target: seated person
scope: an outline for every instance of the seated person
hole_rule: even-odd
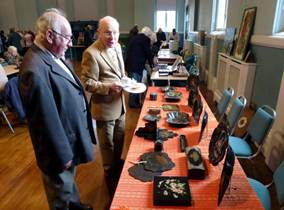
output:
[[[4,104],[2,103],[4,99],[3,98],[3,93],[5,86],[8,81],[8,79],[6,75],[6,73],[4,69],[0,63],[0,104]]]
[[[13,111],[13,112],[20,122],[25,122],[26,115],[25,112],[19,92],[18,87],[18,76],[9,79],[5,86],[4,91],[4,97],[5,103],[9,109]]]
[[[4,54],[5,61],[10,65],[15,65],[19,66],[20,62],[21,62],[22,58],[18,53],[17,48],[13,46],[9,46],[7,51]]]
[[[169,42],[170,40],[177,41],[178,43],[179,39],[179,34],[177,33],[175,27],[169,35]]]
[[[6,73],[4,69],[0,63],[0,90],[1,92],[4,88],[4,87],[8,80]]]
[[[25,121],[25,111],[22,104],[18,89],[18,77],[14,77],[9,80],[8,79],[6,75],[6,73],[1,64],[0,65],[0,106],[3,105],[7,105],[8,108],[13,111],[13,112],[21,123]]]

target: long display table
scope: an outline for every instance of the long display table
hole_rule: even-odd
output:
[[[179,134],[184,134],[188,140],[189,146],[198,145],[201,150],[202,154],[207,170],[207,174],[205,180],[189,180],[189,184],[192,198],[192,205],[188,207],[184,206],[180,207],[176,206],[153,206],[153,182],[143,182],[135,179],[129,175],[128,170],[133,165],[132,161],[137,161],[140,155],[146,152],[153,151],[154,143],[141,137],[134,135],[127,155],[120,179],[111,205],[110,209],[115,210],[121,209],[125,210],[150,209],[228,209],[251,209],[249,210],[263,209],[262,205],[251,187],[243,170],[236,158],[235,162],[234,171],[232,177],[230,190],[225,193],[222,203],[218,206],[217,204],[220,178],[223,167],[223,161],[216,166],[211,165],[208,160],[208,147],[212,133],[217,124],[216,119],[202,96],[204,106],[209,115],[208,122],[208,130],[199,144],[198,141],[200,131],[201,123],[181,128],[170,127],[166,120],[166,111],[161,111],[161,118],[158,124],[158,128],[166,128]],[[187,176],[187,166],[185,154],[180,151],[178,136],[164,142],[164,152],[166,152],[175,164],[176,166],[172,169],[163,173],[162,176]],[[136,128],[145,126],[145,122],[143,118],[147,113],[149,107],[155,106],[159,106],[170,103],[166,102],[159,87],[149,87],[146,96]],[[177,103],[180,107],[180,111],[187,112],[191,116],[191,110],[187,105],[188,93],[185,88],[177,88],[183,95],[182,99]],[[158,93],[157,101],[150,101],[150,92]]]

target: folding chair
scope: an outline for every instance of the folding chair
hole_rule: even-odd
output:
[[[234,131],[237,123],[241,116],[246,105],[247,100],[246,99],[244,96],[240,96],[235,99],[229,112],[227,116],[227,119],[229,124],[230,134],[233,134]]]
[[[221,98],[219,102],[218,103],[217,107],[216,114],[219,118],[220,121],[225,113],[230,101],[234,94],[234,89],[230,87],[226,89],[225,89]]]
[[[229,144],[238,158],[252,159],[260,153],[265,139],[273,123],[276,116],[276,114],[275,110],[270,107],[266,105],[263,106],[259,108],[258,108],[251,121],[247,129],[246,135],[243,139],[238,137],[233,136],[229,136]],[[251,137],[251,140],[255,143],[256,143],[258,148],[256,152],[254,153],[249,143],[246,141],[248,137]]]
[[[15,133],[13,128],[10,122],[7,117],[5,112],[7,109],[7,108],[4,104],[0,104],[0,111],[3,117],[7,123],[12,133]]]
[[[267,185],[265,185],[258,181],[254,179],[250,178],[248,178],[250,183],[252,187],[256,193],[262,204],[265,209],[266,210],[270,210],[271,208],[271,197],[268,188],[273,184],[275,184],[275,186],[277,197],[280,207],[282,207],[281,210],[284,206],[284,178],[283,180],[284,174],[284,161],[282,161],[282,163],[278,166],[273,175],[273,179],[271,183]]]

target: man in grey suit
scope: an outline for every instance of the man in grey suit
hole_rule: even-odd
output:
[[[37,163],[42,173],[43,181],[50,209],[53,210],[92,210],[91,206],[81,203],[79,193],[75,181],[75,169],[78,164],[88,162],[92,160],[94,151],[93,144],[96,143],[92,122],[91,114],[87,106],[87,102],[84,91],[79,79],[63,59],[65,52],[72,44],[72,36],[70,24],[60,11],[55,9],[50,9],[41,15],[37,21],[37,32],[36,39],[33,46],[28,50],[25,56],[20,70],[19,81],[19,89],[26,111],[30,134],[34,149]]]
[[[118,43],[119,33],[119,23],[113,17],[107,16],[99,20],[98,35],[98,40],[94,42],[91,46],[84,51],[82,62],[82,81],[84,82],[86,90],[92,93],[91,101],[92,103],[92,116],[96,119],[98,136],[106,178],[113,177],[119,177],[122,164],[121,155],[123,147],[124,141],[125,115],[126,110],[124,97],[121,85],[121,78],[125,76],[125,71],[121,48],[120,44]],[[113,190],[107,180],[111,195]]]

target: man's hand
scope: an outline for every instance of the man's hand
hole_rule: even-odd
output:
[[[64,166],[63,169],[66,170],[70,168],[72,164],[72,160],[68,161]]]
[[[122,90],[122,84],[120,82],[116,82],[112,84],[110,88],[111,90],[117,93],[121,92]]]

